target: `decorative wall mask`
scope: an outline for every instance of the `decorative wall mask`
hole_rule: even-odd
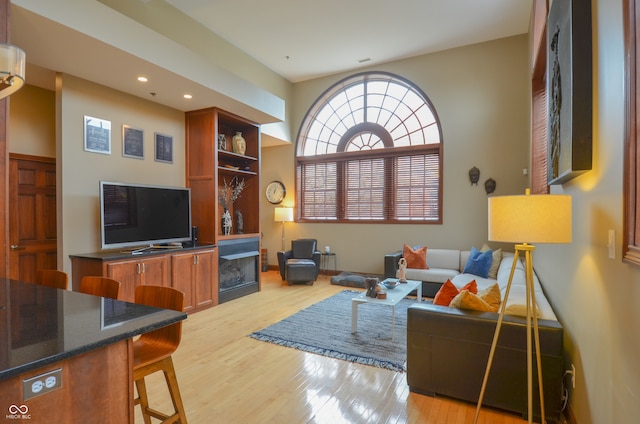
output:
[[[479,178],[480,174],[480,170],[475,166],[468,171],[471,184],[472,185],[478,185]]]
[[[484,184],[485,186],[485,190],[487,194],[487,195],[492,193],[495,191],[496,187],[496,181],[492,178],[490,178],[486,180]]]

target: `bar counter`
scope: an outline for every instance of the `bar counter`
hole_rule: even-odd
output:
[[[161,309],[64,290],[50,288],[8,279],[0,279],[0,411],[0,415],[28,416],[36,422],[133,422],[132,337],[181,321],[187,317],[186,313]],[[46,390],[38,390],[40,375]],[[55,379],[45,380],[51,371]]]

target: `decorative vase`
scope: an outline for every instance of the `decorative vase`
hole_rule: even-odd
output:
[[[231,231],[232,225],[232,218],[230,213],[228,209],[225,208],[223,213],[222,216],[222,222],[223,234],[225,235],[229,235]]]
[[[236,132],[236,133],[232,138],[232,144],[233,152],[239,154],[244,155],[246,150],[246,142],[241,132]]]

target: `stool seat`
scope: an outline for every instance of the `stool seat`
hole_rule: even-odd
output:
[[[136,340],[133,345],[133,353],[134,357],[133,364],[134,369],[145,367],[151,363],[161,360],[172,355],[176,349],[175,345],[158,341],[154,341]]]
[[[121,285],[119,281],[110,278],[99,276],[84,276],[81,280],[78,292],[87,294],[115,299],[118,299]]]
[[[37,274],[37,279],[36,283],[40,285],[61,289],[68,290],[68,276],[65,272],[53,269],[48,269],[46,270],[39,270]]]
[[[164,423],[176,423],[187,424],[187,420],[172,359],[172,355],[180,344],[181,337],[182,321],[144,334],[133,342],[133,366],[134,380],[138,394],[133,404],[141,406],[143,417],[145,424],[151,424],[151,417],[159,419]],[[135,303],[156,307],[184,311],[184,293],[171,287],[142,285],[135,288]],[[165,414],[150,407],[146,388],[145,377],[162,370],[175,411],[170,415]]]

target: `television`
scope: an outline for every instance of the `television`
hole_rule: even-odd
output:
[[[190,188],[169,187],[100,181],[100,197],[101,243],[102,249],[114,249],[119,248],[181,246],[181,242],[191,241],[191,211]]]

